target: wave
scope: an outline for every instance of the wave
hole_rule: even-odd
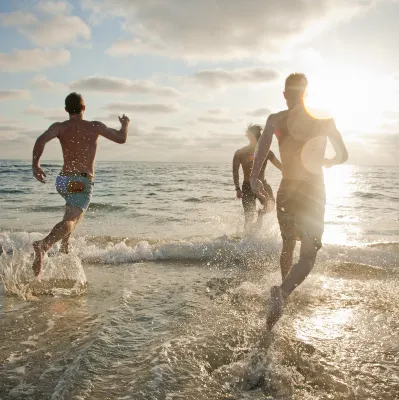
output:
[[[110,212],[123,210],[128,208],[126,206],[110,204],[111,203],[97,203],[93,202],[89,204],[88,212]],[[64,212],[64,205],[45,206],[34,206],[29,208],[30,211],[35,212]]]
[[[395,196],[385,195],[387,194],[375,193],[358,191],[353,193],[353,196],[358,197],[369,199],[383,199],[398,200],[399,198]]]
[[[271,261],[277,265],[281,246],[280,241],[270,233],[271,236],[253,236],[235,237],[226,235],[211,239],[164,240],[136,238],[125,238],[109,236],[86,236],[72,237],[71,242],[72,253],[85,263],[100,264],[114,264],[131,263],[143,261],[182,261],[217,262],[224,265],[245,264],[267,265]],[[372,268],[395,269],[399,263],[399,243],[379,243],[360,247],[333,245],[325,245],[318,254],[318,263],[322,264],[333,270],[335,265],[340,265],[341,270],[349,269],[360,275],[365,273],[365,266]],[[32,249],[32,242],[43,237],[43,233],[31,232],[2,232],[0,236],[0,254],[10,254],[14,251],[20,251],[30,253]],[[58,256],[59,243],[49,252],[50,256]]]
[[[26,194],[30,192],[30,190],[12,189],[0,189],[0,194]]]
[[[377,249],[394,253],[399,253],[399,243],[395,242],[390,242],[388,243],[381,243],[369,244],[368,247]]]
[[[127,208],[128,207],[120,205],[116,205],[109,203],[101,203],[92,202],[89,206],[88,211],[115,211],[122,210]]]
[[[196,203],[196,202],[200,203],[205,202],[219,202],[224,199],[222,199],[219,197],[205,196],[203,196],[199,198],[195,197],[190,197],[185,199],[184,202],[192,202]]]

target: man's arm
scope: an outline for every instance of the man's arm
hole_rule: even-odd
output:
[[[336,154],[333,159],[324,159],[324,166],[329,167],[336,165],[341,164],[346,162],[348,158],[348,153],[341,134],[337,129],[335,123],[333,119],[331,119],[330,124],[331,124],[328,128],[328,137],[333,147]]]
[[[118,117],[120,122],[121,122],[121,126],[120,130],[113,129],[108,127],[104,124],[100,122],[95,122],[97,129],[97,133],[107,139],[117,143],[122,144],[126,142],[128,135],[129,118],[123,114],[123,117]]]
[[[273,165],[281,171],[282,169],[282,165],[279,159],[278,160],[274,153],[270,150],[269,152],[268,159]]]
[[[251,174],[251,188],[254,194],[258,195],[261,199],[265,198],[265,194],[262,182],[258,178],[263,165],[268,155],[270,148],[273,136],[275,129],[275,115],[271,114],[267,119],[265,127],[261,136],[258,142],[255,157]]]
[[[242,194],[239,183],[239,168],[241,163],[240,158],[239,151],[236,151],[233,158],[233,179],[236,190],[237,196],[237,198],[241,198],[242,196]]]
[[[46,177],[46,175],[40,167],[40,159],[43,153],[46,143],[57,137],[59,133],[59,123],[53,123],[44,133],[38,137],[36,141],[33,149],[32,166],[32,171],[35,178],[40,182],[45,183],[44,177]]]

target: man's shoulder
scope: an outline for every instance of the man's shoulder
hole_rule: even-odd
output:
[[[50,127],[54,127],[55,128],[60,127],[67,126],[67,125],[69,121],[67,120],[63,121],[56,121],[51,124]]]
[[[268,119],[272,120],[276,120],[277,121],[282,119],[288,116],[288,110],[283,110],[278,112],[270,114],[268,118]]]
[[[236,154],[244,154],[250,152],[254,150],[254,146],[248,145],[246,146],[245,146],[241,148],[236,151]]]
[[[86,122],[92,126],[90,127],[96,128],[94,129],[103,128],[103,129],[107,128],[107,125],[104,123],[100,121],[96,120],[94,121],[88,121]]]
[[[68,120],[64,121],[58,121],[54,122],[49,126],[48,131],[58,132],[57,133],[57,134],[61,133],[68,125]]]

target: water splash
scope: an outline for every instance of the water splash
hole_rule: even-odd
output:
[[[5,290],[9,293],[16,295],[25,300],[31,300],[35,299],[37,295],[55,295],[59,294],[68,295],[79,295],[87,286],[87,279],[80,260],[76,255],[72,254],[67,255],[45,256],[43,268],[43,272],[39,280],[34,277],[31,267],[33,259],[32,252],[26,251],[24,247],[21,248],[6,249],[0,257],[0,276],[3,282]]]

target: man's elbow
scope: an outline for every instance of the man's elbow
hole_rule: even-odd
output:
[[[127,140],[127,137],[123,137],[119,139],[118,142],[120,144],[125,144]]]
[[[39,136],[36,140],[34,146],[35,149],[43,148],[45,146],[46,142],[43,137],[44,136]]]
[[[341,161],[343,163],[345,163],[348,159],[348,153],[346,149],[347,148],[345,148],[342,154]]]

